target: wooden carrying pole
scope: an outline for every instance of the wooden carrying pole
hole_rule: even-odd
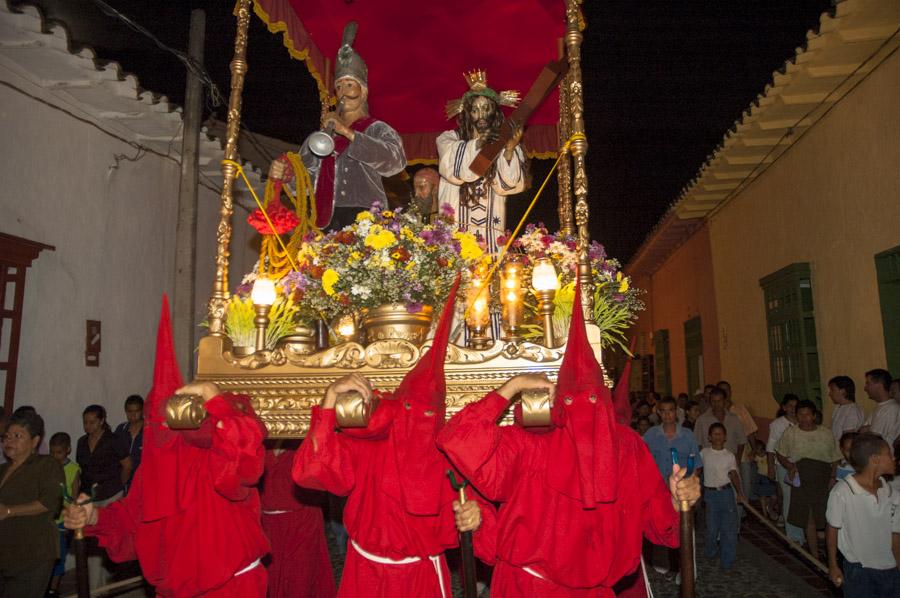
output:
[[[234,56],[230,66],[232,76],[228,110],[226,134],[225,161],[222,165],[223,181],[221,197],[220,220],[216,230],[217,248],[215,260],[216,267],[212,291],[208,305],[209,335],[225,336],[224,325],[225,314],[229,297],[228,284],[230,242],[232,233],[233,195],[234,182],[237,175],[237,168],[226,161],[236,161],[242,102],[242,92],[247,66],[246,55],[250,14],[250,0],[239,0],[236,10],[237,18],[237,29]]]

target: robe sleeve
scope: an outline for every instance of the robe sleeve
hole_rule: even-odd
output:
[[[496,507],[475,491],[471,491],[469,495],[474,495],[474,499],[478,502],[481,510],[482,522],[480,526],[473,535],[474,552],[476,557],[487,565],[492,566],[496,564],[497,556],[498,523]]]
[[[249,496],[262,474],[264,467],[264,455],[263,440],[265,436],[265,428],[252,412],[240,409],[238,403],[247,399],[230,396],[217,396],[204,404],[210,417],[214,418],[210,462],[215,490],[226,499],[233,501],[245,500]]]
[[[292,476],[296,484],[306,488],[326,491],[339,496],[347,496],[355,485],[354,461],[349,439],[340,437],[336,429],[335,409],[323,409],[319,406],[314,406],[311,411],[311,423],[307,437],[298,449],[293,462]]]
[[[508,406],[508,400],[496,392],[492,392],[476,403],[468,405],[448,422],[437,437],[438,448],[444,451],[451,461],[468,480],[489,500],[500,502],[508,501],[515,486],[515,475],[520,454],[523,448],[522,431],[514,427],[499,427],[496,422]]]
[[[469,141],[459,140],[455,131],[446,131],[437,138],[437,143],[439,158],[439,172],[444,179],[455,185],[460,185],[477,180],[481,177],[468,168],[479,152],[476,140]]]
[[[346,151],[346,155],[356,161],[368,166],[384,177],[394,176],[406,167],[406,158],[401,138],[397,132],[384,122],[376,121],[366,128],[364,132],[355,132],[353,140]]]
[[[141,517],[142,509],[141,499],[142,495],[142,488],[143,468],[138,468],[132,481],[130,492],[123,498],[97,510],[98,518],[96,525],[84,527],[84,534],[97,537],[100,546],[106,550],[109,557],[116,562],[132,561],[138,558],[135,544],[136,534]]]
[[[322,160],[316,156],[308,149],[308,137],[299,148],[299,154],[302,162],[306,168],[311,180],[314,185],[317,180]]]
[[[495,161],[496,171],[492,185],[494,192],[498,195],[504,196],[519,193],[524,190],[525,185],[524,168],[524,155],[521,144],[515,148],[511,161],[507,161],[502,152]]]
[[[671,495],[665,481],[662,477],[656,464],[649,451],[643,443],[639,442],[636,447],[639,485],[643,507],[641,510],[643,535],[652,543],[673,548],[678,547],[680,543],[680,516],[673,506]]]

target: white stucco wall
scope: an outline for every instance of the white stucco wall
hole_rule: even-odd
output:
[[[15,405],[33,404],[45,419],[48,434],[66,430],[76,440],[81,434],[81,410],[91,402],[106,406],[113,426],[123,420],[122,403],[129,393],[147,394],[151,381],[156,329],[162,292],[171,293],[174,285],[174,244],[180,167],[176,160],[149,153],[134,163],[123,159],[115,169],[115,154],[134,156],[137,150],[95,126],[8,87],[0,85],[0,182],[0,231],[55,246],[57,251],[44,251],[28,271],[21,338]],[[213,274],[214,237],[219,203],[217,194],[201,186],[199,204],[197,318],[201,321]],[[246,214],[237,210],[233,284],[256,258],[248,244],[249,232],[243,221]],[[102,321],[102,349],[99,368],[84,366],[85,320]]]

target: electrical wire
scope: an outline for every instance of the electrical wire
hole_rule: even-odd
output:
[[[106,15],[117,19],[133,30],[145,36],[155,43],[160,49],[173,55],[191,72],[196,76],[209,91],[209,99],[215,107],[223,106],[224,102],[220,91],[208,73],[202,65],[185,53],[169,46],[162,42],[151,32],[102,0],[91,0]]]

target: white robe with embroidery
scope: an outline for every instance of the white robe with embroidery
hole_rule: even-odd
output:
[[[508,162],[502,154],[495,160],[495,170],[494,177],[485,197],[476,206],[460,206],[460,185],[476,181],[479,177],[468,168],[479,152],[476,141],[462,141],[455,130],[443,132],[437,139],[437,146],[439,158],[439,172],[441,176],[439,188],[439,204],[449,203],[454,210],[460,230],[480,234],[486,242],[488,253],[496,254],[499,249],[496,239],[503,234],[506,228],[505,209],[506,196],[518,193],[524,190],[525,182],[524,155],[521,145],[515,148],[513,158]]]

